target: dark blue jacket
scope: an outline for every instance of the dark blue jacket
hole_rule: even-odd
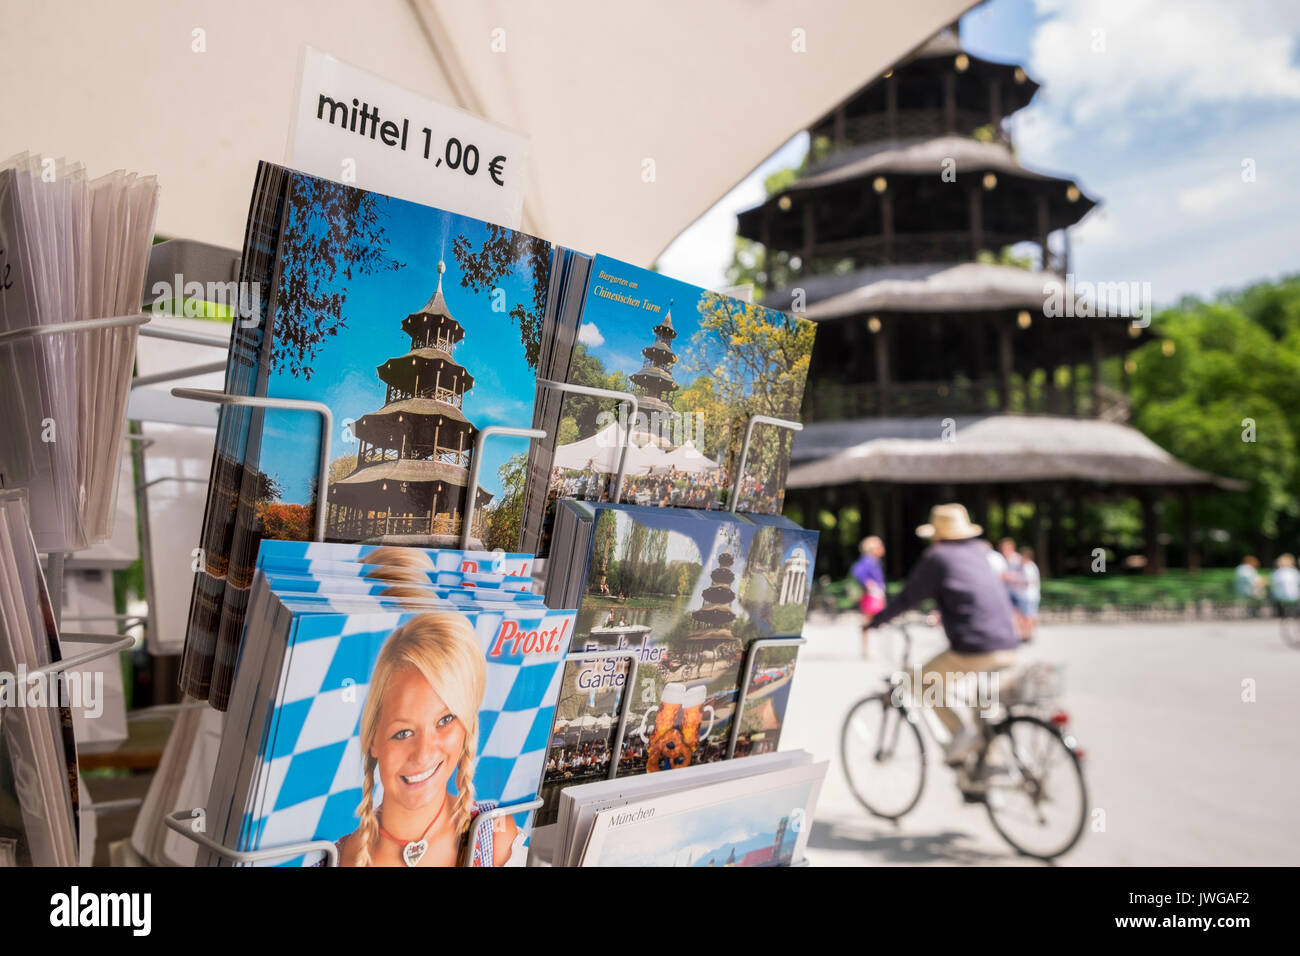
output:
[[[980,538],[961,541],[943,541],[932,544],[925,552],[908,577],[903,590],[871,621],[874,628],[929,599],[935,599],[950,646],[957,652],[975,654],[1020,647],[1020,641],[1015,631],[1007,589],[989,562],[990,545]]]

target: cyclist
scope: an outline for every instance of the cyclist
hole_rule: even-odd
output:
[[[929,599],[936,601],[950,647],[922,667],[922,681],[928,685],[938,684],[946,701],[946,675],[996,671],[1014,665],[1021,642],[1014,625],[1007,589],[989,562],[990,545],[979,537],[983,529],[970,521],[966,508],[958,503],[933,506],[928,523],[917,528],[917,536],[933,541],[913,569],[900,593],[871,621],[876,628]],[[935,714],[952,735],[944,757],[950,765],[960,765],[980,739],[979,730],[951,708],[936,705]],[[913,688],[916,699],[921,700],[920,688]]]

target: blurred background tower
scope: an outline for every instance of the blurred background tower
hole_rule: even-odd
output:
[[[954,24],[810,126],[810,156],[792,181],[737,217],[740,237],[760,244],[765,305],[788,310],[804,300],[807,317],[819,322],[803,412],[808,426],[795,442],[786,508],[805,524],[823,531],[817,572],[842,575],[854,558],[858,537],[873,532],[885,539],[891,577],[910,567],[924,546],[913,533],[935,502],[961,500],[991,536],[1011,533],[1010,513],[1026,517],[1016,536],[1036,548],[1045,573],[1086,570],[1095,538],[1086,532],[1085,506],[1093,500],[1135,498],[1141,501],[1148,570],[1164,569],[1163,498],[1236,485],[1181,463],[1128,425],[1128,352],[1151,337],[1128,317],[1141,311],[1140,288],[1107,288],[1102,316],[1093,315],[1098,299],[1070,276],[1068,230],[1097,204],[1074,181],[1022,167],[1003,121],[1029,103],[1038,87],[1020,66],[986,60],[965,52]],[[1183,507],[1187,562],[1197,563],[1190,507]]]

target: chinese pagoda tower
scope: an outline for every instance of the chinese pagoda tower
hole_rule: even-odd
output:
[[[438,286],[425,306],[405,318],[400,327],[410,342],[410,350],[379,365],[376,371],[386,390],[383,408],[363,416],[351,426],[359,444],[354,471],[330,485],[328,535],[335,540],[360,540],[407,544],[450,544],[457,538],[464,515],[464,498],[476,428],[463,414],[464,396],[474,385],[473,376],[453,358],[454,348],[465,338],[464,328],[451,316],[441,289],[445,263],[438,262]],[[493,496],[479,489],[476,516]]]
[[[669,309],[663,321],[652,329],[656,337],[654,343],[641,350],[645,361],[642,368],[629,377],[637,387],[639,404],[641,411],[663,415],[672,415],[673,408],[666,398],[679,387],[674,380],[671,367],[678,359],[672,349],[672,342],[677,334],[673,326],[671,313],[672,301],[670,300]]]
[[[955,23],[811,125],[809,161],[794,181],[738,216],[739,235],[762,246],[764,302],[777,309],[796,308],[819,325],[807,380],[802,433],[795,439],[786,501],[807,525],[857,511],[858,526],[834,534],[846,547],[818,549],[819,573],[843,574],[857,552],[847,545],[870,533],[885,539],[891,575],[911,567],[923,546],[913,532],[936,502],[963,501],[989,535],[1012,533],[1034,546],[1045,573],[1085,571],[1102,525],[1085,514],[1085,503],[1103,498],[1140,500],[1148,570],[1163,568],[1162,499],[1181,495],[1186,559],[1195,566],[1191,495],[1232,484],[1184,465],[1127,424],[1130,351],[1152,337],[1151,331],[1130,320],[1144,304],[1089,309],[1070,272],[1069,229],[1097,204],[1073,181],[1021,165],[1003,121],[1031,101],[1038,87],[1020,66],[989,61],[964,50]],[[1007,525],[1018,504],[1028,524]]]
[[[735,582],[735,575],[731,568],[734,559],[732,553],[724,552],[717,557],[717,568],[711,572],[711,585],[702,592],[702,607],[692,613],[693,621],[709,635],[714,635],[720,632],[730,635],[729,628],[737,616],[731,605],[737,597],[731,585]]]

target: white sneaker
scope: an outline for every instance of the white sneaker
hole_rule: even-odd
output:
[[[952,737],[945,751],[945,760],[948,765],[955,766],[961,765],[980,739],[980,735],[977,729],[967,726],[963,726]]]

